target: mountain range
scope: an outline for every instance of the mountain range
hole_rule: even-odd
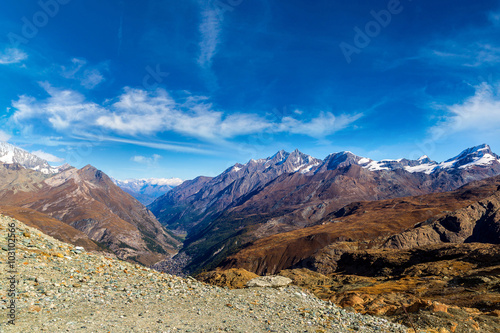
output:
[[[332,253],[340,254],[343,247],[403,248],[454,240],[465,242],[473,240],[491,242],[496,239],[496,219],[485,218],[489,226],[476,226],[471,221],[460,222],[451,214],[470,205],[481,211],[481,202],[497,192],[495,176],[500,175],[500,158],[485,144],[470,148],[443,162],[436,162],[425,156],[415,160],[401,159],[377,161],[345,151],[328,155],[325,159],[318,159],[296,150],[290,153],[282,150],[270,157],[232,166],[216,177],[198,177],[192,180],[164,179],[114,180],[90,164],[80,169],[66,165],[54,168],[46,161],[22,149],[6,143],[0,143],[0,212],[15,217],[55,237],[92,250],[112,252],[120,258],[148,265],[173,266],[169,262],[180,262],[184,273],[192,273],[217,267],[242,267],[260,274],[269,274],[297,265],[324,267],[324,257],[332,258]],[[146,208],[129,193],[146,202],[163,193]],[[453,233],[455,229],[472,229],[467,233]]]
[[[173,188],[181,184],[182,184],[183,180],[176,178],[160,178],[138,179],[133,179],[117,180],[112,178],[113,182],[125,191],[131,195],[144,205],[147,205],[151,203],[157,198],[169,191]]]
[[[186,268],[187,272],[215,267],[227,258],[260,239],[323,223],[326,217],[353,202],[383,200],[452,191],[468,183],[500,174],[500,157],[492,152],[488,145],[484,144],[463,151],[454,157],[440,163],[431,160],[426,156],[413,160],[402,159],[375,161],[346,151],[332,154],[321,160],[295,150],[291,153],[281,151],[267,159],[251,160],[245,164],[235,164],[216,177],[201,177],[185,182],[154,201],[149,207],[162,224],[177,233],[188,233],[181,252],[191,258]]]
[[[120,188],[103,172],[90,165],[79,169],[66,165],[62,167],[50,167],[46,161],[10,144],[3,143],[0,158],[4,163],[0,165],[0,212],[5,215],[9,215],[29,224],[61,240],[84,246],[88,249],[112,252],[120,258],[150,265],[177,252],[180,242],[167,231],[147,208]]]

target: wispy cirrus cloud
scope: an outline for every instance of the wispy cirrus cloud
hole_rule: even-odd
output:
[[[280,122],[273,122],[256,114],[238,113],[226,115],[223,111],[214,110],[213,105],[207,101],[206,97],[190,97],[181,102],[175,101],[165,90],[159,89],[154,93],[147,92],[142,90],[126,88],[125,92],[113,106],[115,111],[97,118],[97,125],[122,133],[143,134],[152,134],[163,130],[172,131],[186,136],[214,142],[230,139],[235,137],[257,133],[264,131],[275,133],[282,133],[301,134],[316,138],[327,136],[347,127],[362,116],[361,114],[335,116],[329,112],[324,112],[308,121],[303,121],[290,117],[284,117]]]
[[[500,63],[500,47],[490,43],[482,42],[477,42],[472,46],[469,44],[463,44],[452,41],[442,43],[444,45],[428,48],[421,51],[421,58],[429,59],[443,64],[449,66],[480,67],[484,65],[495,65]]]
[[[362,113],[352,114],[341,114],[340,116],[336,116],[330,112],[321,112],[318,116],[306,122],[290,117],[284,117],[278,128],[279,132],[286,132],[294,134],[299,134],[317,138],[322,138],[329,135],[346,128],[364,115]]]
[[[432,137],[436,138],[440,138],[460,133],[464,133],[470,136],[486,136],[490,134],[497,136],[500,125],[500,85],[495,86],[487,83],[483,83],[475,87],[475,93],[462,102],[451,105],[436,105],[436,108],[443,110],[447,113],[435,126],[431,127],[429,131]]]
[[[11,135],[7,134],[5,131],[1,130],[0,131],[0,141],[2,141],[7,142],[11,137]]]
[[[201,14],[201,22],[199,26],[199,31],[201,35],[201,40],[199,43],[200,53],[198,59],[198,64],[202,67],[210,67],[213,58],[217,51],[217,47],[220,42],[221,24],[221,16],[217,9],[210,6],[210,4],[205,4]]]
[[[82,140],[88,140],[90,139],[98,141],[106,141],[113,142],[122,143],[163,150],[168,151],[178,152],[199,154],[204,155],[214,155],[214,151],[208,148],[204,147],[193,147],[193,146],[177,142],[170,142],[147,140],[126,139],[126,138],[107,136],[100,136],[84,134],[83,136],[76,137]]]
[[[0,64],[5,65],[10,64],[19,63],[28,58],[28,55],[24,52],[16,48],[8,48],[1,52],[0,55]]]
[[[290,116],[273,121],[254,113],[228,113],[215,109],[206,96],[195,96],[189,95],[175,99],[165,90],[146,91],[141,89],[125,88],[123,93],[117,97],[106,102],[102,105],[87,101],[83,94],[67,89],[57,89],[46,83],[40,83],[49,96],[45,99],[40,100],[27,96],[22,96],[11,104],[15,112],[11,118],[18,123],[32,124],[34,119],[47,122],[56,130],[84,133],[92,128],[118,134],[123,137],[153,136],[159,133],[170,132],[212,143],[222,143],[233,138],[262,132],[300,134],[315,138],[323,138],[347,127],[360,118],[362,114],[344,114],[336,116],[330,112],[322,112],[317,116],[304,121]]]
[[[148,165],[150,166],[155,164],[159,161],[158,160],[162,158],[162,156],[158,154],[154,154],[150,157],[146,157],[141,155],[132,156],[131,161],[142,164]]]
[[[92,66],[88,64],[87,60],[79,58],[73,58],[70,65],[65,66],[61,66],[61,75],[68,79],[73,79],[79,81],[81,86],[87,89],[93,89],[101,83],[105,81],[105,77],[102,73],[102,71],[107,69],[105,64],[101,64],[96,66]]]
[[[31,153],[49,162],[54,162],[59,163],[64,162],[64,158],[60,158],[52,154],[45,152],[41,150],[36,150],[38,151],[32,151]]]

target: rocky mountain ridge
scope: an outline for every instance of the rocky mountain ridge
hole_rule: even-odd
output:
[[[0,164],[0,205],[4,214],[10,214],[26,221],[31,220],[34,226],[66,241],[87,243],[89,249],[113,251],[119,258],[131,260],[150,265],[176,253],[180,242],[164,229],[148,209],[113,183],[109,177],[101,171],[89,165],[81,169],[69,168],[52,175],[24,168],[19,164]],[[37,214],[25,214],[26,211],[37,212],[38,219],[29,218]]]
[[[337,263],[345,252],[369,249],[409,249],[421,246],[449,243],[479,242],[496,244],[500,243],[497,230],[500,224],[497,214],[498,208],[496,204],[499,195],[500,175],[468,184],[455,191],[384,200],[351,203],[328,215],[315,225],[258,239],[224,260],[221,266],[226,269],[231,268],[242,268],[260,274],[273,274],[291,267],[303,267],[326,274],[336,272]]]
[[[202,177],[186,182],[159,198],[149,207],[162,224],[173,230],[188,232],[183,251],[192,259],[188,269],[198,269],[202,267],[212,267],[231,254],[259,239],[321,223],[326,217],[352,202],[381,200],[451,191],[471,182],[500,174],[500,164],[498,155],[494,154],[487,144],[465,150],[447,161],[437,163],[424,156],[417,160],[391,160],[375,161],[346,152],[333,153],[322,161],[296,151],[289,153],[282,151],[267,159],[253,160],[243,165],[237,164],[216,177]]]
[[[30,153],[25,150],[13,145],[6,142],[0,142],[0,163],[9,164],[17,164],[27,169],[31,169],[40,172],[44,174],[55,174],[63,170],[70,168],[69,164],[65,164],[57,167],[52,166],[45,160],[39,157],[34,154]]]

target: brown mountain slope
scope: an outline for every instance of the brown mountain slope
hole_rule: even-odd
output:
[[[468,244],[447,244],[427,245],[411,249],[375,249],[346,251],[339,262],[337,269],[334,273],[324,274],[303,268],[283,270],[278,274],[290,278],[293,283],[309,290],[322,299],[331,301],[340,306],[350,308],[357,312],[386,316],[394,320],[416,328],[418,332],[500,332],[500,245],[472,243]],[[243,269],[231,269],[201,273],[196,278],[201,281],[223,287],[240,288],[256,275]]]
[[[449,332],[500,332],[500,245],[472,243],[468,244],[447,244],[430,245],[411,249],[377,249],[350,251],[343,255],[335,273],[323,274],[305,269],[284,270],[279,274],[290,278],[297,284],[309,289],[320,298],[331,301],[340,306],[354,308],[357,312],[388,316],[421,330],[443,327]]]
[[[204,227],[203,222],[209,221],[215,216],[226,209],[235,206],[248,199],[249,195],[261,189],[280,175],[288,174],[319,165],[321,161],[296,150],[292,153],[288,153],[282,150],[268,159],[251,160],[245,165],[237,164],[213,178],[205,177],[199,177],[191,181],[187,181],[156,200],[149,207],[162,223],[170,228],[189,232],[196,228]]]
[[[102,172],[91,166],[87,166],[79,170],[72,168],[39,182],[27,191],[5,190],[0,192],[0,204],[18,206],[33,209],[65,223],[85,233],[90,239],[106,245],[120,258],[134,260],[149,265],[162,259],[176,252],[179,242],[169,235],[152,214],[140,203],[113,183],[111,179]],[[20,170],[21,175],[28,171]]]
[[[259,239],[312,226],[323,221],[330,215],[351,202],[391,199],[453,190],[471,181],[483,179],[500,173],[500,160],[486,144],[465,150],[454,158],[438,164],[426,158],[412,161],[403,159],[395,160],[374,161],[346,152],[331,154],[322,162],[308,160],[314,164],[300,163],[293,169],[291,161],[307,161],[299,158],[299,152],[278,158],[251,161],[245,165],[236,165],[199,187],[190,186],[173,190],[150,206],[156,211],[170,212],[167,219],[161,213],[158,219],[167,226],[187,230],[188,234],[182,250],[190,259],[185,268],[186,272],[195,272],[201,269],[212,269],[228,257],[248,246]],[[193,189],[190,195],[182,196],[188,189]],[[281,168],[290,161],[289,169]],[[487,159],[490,163],[483,163],[481,159]],[[403,225],[406,229],[412,225]],[[169,200],[175,197],[180,200]]]
[[[14,218],[29,226],[37,229],[44,233],[64,242],[84,247],[86,251],[102,251],[103,249],[82,232],[58,220],[36,211],[32,209],[10,206],[0,206],[0,214]]]
[[[227,258],[220,266],[224,268],[243,268],[258,274],[273,274],[287,268],[297,265],[305,266],[326,273],[333,272],[336,268],[336,263],[346,250],[352,250],[382,247],[389,237],[410,231],[418,223],[441,216],[447,216],[451,211],[455,211],[470,205],[477,205],[478,201],[496,195],[500,184],[500,176],[472,183],[455,191],[435,194],[378,201],[352,203],[321,220],[318,225],[275,235],[257,240],[235,254]],[[414,246],[420,245],[415,242]]]
[[[494,244],[500,244],[500,185],[496,193],[486,198],[440,218],[434,221],[430,220],[419,224],[412,229],[391,237],[387,241],[383,247],[390,248],[407,249],[417,246],[421,246],[443,242],[448,243],[463,243],[478,242]]]
[[[16,193],[20,191],[28,192],[30,191],[39,190],[42,186],[42,182],[50,176],[33,170],[27,169],[16,163],[17,164],[0,164],[0,191],[12,191]]]

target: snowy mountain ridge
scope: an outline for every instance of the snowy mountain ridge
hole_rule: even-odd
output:
[[[349,151],[344,151],[330,154],[323,160],[318,159],[296,150],[291,153],[281,150],[274,155],[264,159],[252,159],[248,162],[244,164],[237,163],[225,171],[220,175],[229,174],[233,174],[238,176],[256,171],[267,172],[271,169],[279,170],[280,173],[292,173],[299,172],[303,174],[312,174],[354,164],[358,165],[370,171],[393,171],[398,169],[402,169],[411,173],[416,173],[421,172],[427,174],[443,171],[451,171],[455,169],[466,169],[478,166],[488,166],[496,163],[500,163],[500,157],[492,152],[490,147],[486,144],[476,146],[466,149],[456,156],[443,162],[439,163],[430,159],[426,154],[415,160],[410,160],[405,158],[395,159],[373,160],[369,158],[358,156]]]
[[[27,169],[31,169],[46,174],[54,174],[58,173],[63,170],[70,168],[70,166],[66,164],[59,166],[55,167],[50,165],[47,161],[25,150],[15,146],[6,142],[0,142],[0,162],[6,164],[12,164],[16,163],[22,166]]]
[[[433,161],[426,155],[421,156],[418,160],[411,160],[403,158],[399,159],[386,159],[378,161],[363,157],[358,156],[348,151],[331,154],[325,160],[330,162],[335,161],[334,166],[336,167],[342,164],[356,164],[370,171],[379,171],[386,170],[393,171],[397,169],[403,169],[408,172],[413,173],[422,172],[428,174],[443,171],[451,171],[455,169],[466,169],[474,167],[489,166],[496,163],[500,164],[500,157],[492,152],[490,146],[486,144],[476,146],[466,149],[456,156],[452,158],[440,163]],[[333,167],[330,165],[329,170]]]
[[[179,178],[151,178],[116,180],[118,179],[111,178],[115,184],[134,197],[139,201],[145,205],[147,205],[154,201],[156,198],[166,193],[175,187],[183,183],[183,180]]]
[[[151,185],[165,186],[169,186],[173,187],[182,184],[183,180],[179,178],[141,178],[139,179],[129,179],[119,180],[113,179],[113,180],[117,185],[119,184],[124,185],[126,184],[132,186],[143,186],[148,184]]]

